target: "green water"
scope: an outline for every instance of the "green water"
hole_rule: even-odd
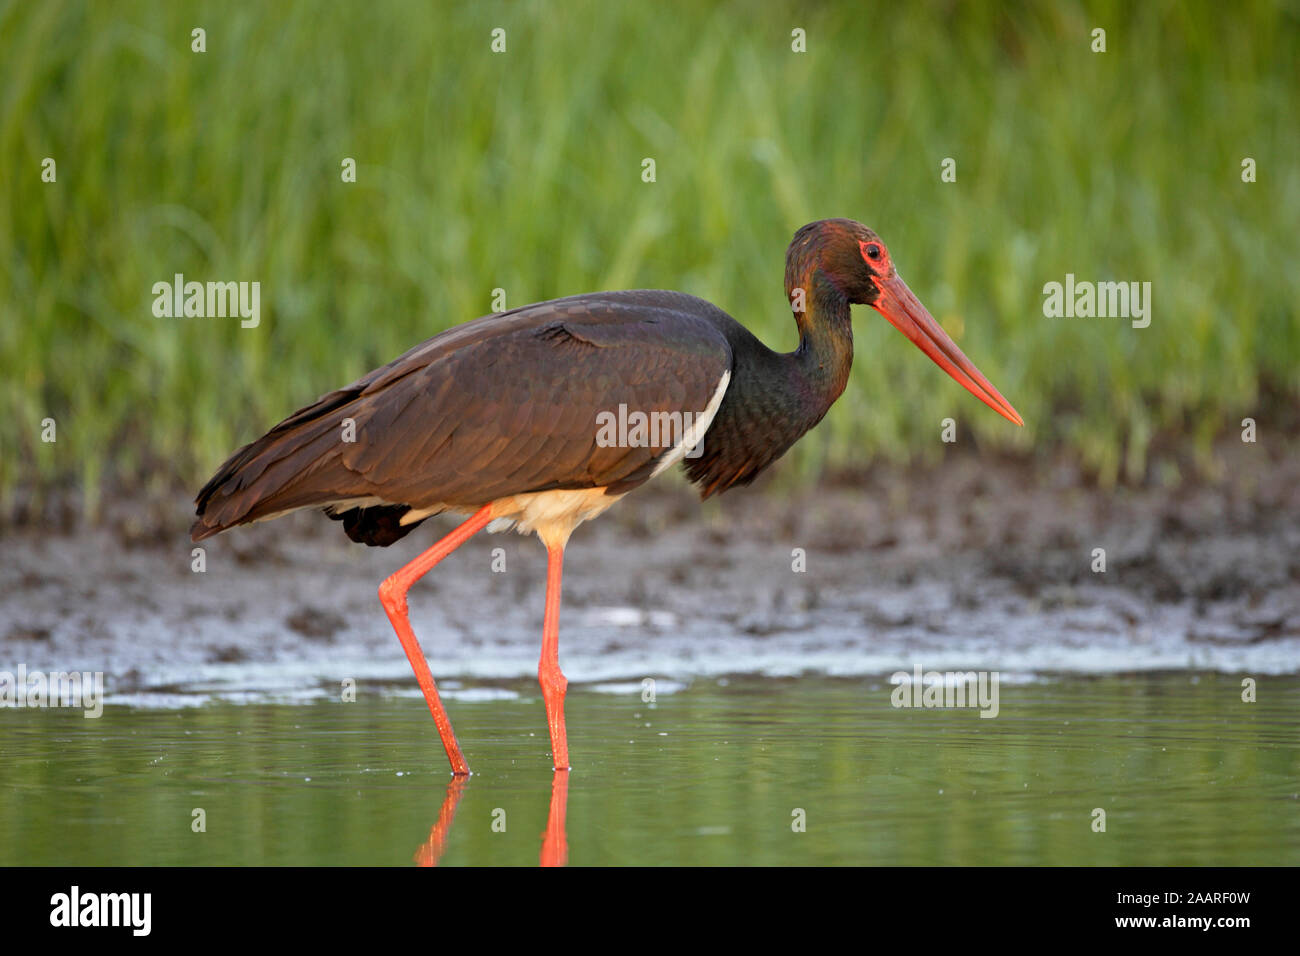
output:
[[[1084,678],[1002,686],[1000,716],[982,720],[974,710],[895,710],[882,680],[706,680],[648,705],[635,692],[620,696],[571,686],[567,711],[574,768],[564,793],[551,771],[540,700],[526,684],[517,700],[448,703],[474,776],[454,787],[423,700],[362,694],[356,703],[212,705],[176,710],[107,709],[99,720],[85,720],[77,710],[0,710],[0,864],[409,864],[441,854],[440,865],[538,864],[549,819],[553,856],[565,841],[569,864],[1300,864],[1300,677],[1262,678],[1256,703],[1242,703],[1239,677],[1178,675]],[[1093,832],[1093,808],[1106,810],[1106,833]],[[196,807],[205,812],[206,832],[191,829]],[[803,810],[806,830],[795,832],[796,810]]]

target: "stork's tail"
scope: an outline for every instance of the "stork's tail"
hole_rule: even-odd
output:
[[[372,545],[389,545],[414,529],[420,522],[401,525],[401,518],[410,508],[405,504],[374,503],[373,491],[359,475],[344,466],[341,459],[342,424],[357,391],[352,387],[331,393],[284,420],[260,438],[236,451],[201,489],[196,498],[196,518],[191,527],[191,541],[200,541],[233,527],[309,507],[323,507],[331,517],[342,521],[350,539]]]
[[[317,421],[286,428],[283,423],[265,435],[235,452],[203,487],[196,497],[196,518],[191,528],[191,539],[197,542],[229,528],[313,505],[323,506],[357,494],[348,495],[335,478],[339,468],[331,466],[330,458],[337,455],[338,434],[330,424]]]

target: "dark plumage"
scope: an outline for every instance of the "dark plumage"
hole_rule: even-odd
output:
[[[788,355],[772,351],[729,315],[702,299],[667,291],[604,292],[559,299],[473,320],[435,336],[384,366],[300,410],[230,457],[198,494],[192,539],[199,541],[228,528],[302,508],[321,507],[356,542],[383,547],[403,538],[428,516],[447,510],[470,514],[467,521],[380,585],[380,598],[416,674],[456,775],[469,772],[408,617],[406,595],[412,584],[477,531],[502,522],[539,535],[548,550],[547,597],[539,672],[556,769],[569,768],[563,706],[567,682],[558,664],[559,595],[564,550],[572,530],[682,456],[704,434],[699,456],[683,459],[687,474],[705,497],[751,481],[818,423],[846,387],[853,356],[850,304],[870,304],[973,394],[1015,423],[1021,419],[941,329],[898,276],[880,238],[857,222],[840,219],[814,222],[798,230],[787,252],[785,286],[800,336],[799,347]],[[602,416],[675,416],[679,427],[607,442],[599,423]],[[684,417],[690,416],[697,430],[683,434]]]
[[[398,526],[403,510],[388,506],[470,505],[514,494],[559,489],[608,487],[616,495],[644,482],[668,448],[662,444],[636,448],[597,448],[596,414],[623,405],[644,411],[703,411],[725,371],[732,378],[699,457],[685,460],[686,472],[705,496],[750,482],[820,420],[845,387],[853,356],[847,279],[816,258],[826,235],[865,228],[846,220],[832,220],[800,229],[787,256],[786,295],[805,287],[807,308],[797,315],[801,344],[793,354],[774,353],[732,317],[706,301],[676,292],[644,290],[587,294],[545,302],[474,320],[433,337],[387,365],[303,408],[230,457],[199,493],[192,537],[198,541],[230,527],[307,506],[330,506],[352,540],[381,545],[400,539],[413,525]],[[345,419],[354,421],[356,442],[342,441]],[[378,499],[369,507],[332,506],[358,499]],[[844,272],[855,267],[851,258],[835,267]]]
[[[620,403],[646,412],[703,411],[733,357],[723,327],[739,325],[705,301],[675,292],[630,291],[583,295],[536,304],[474,320],[429,339],[387,365],[305,407],[229,458],[199,493],[192,536],[197,542],[224,529],[298,508],[374,498],[387,505],[423,508],[438,505],[469,507],[509,495],[546,490],[607,487],[619,494],[644,482],[668,447],[663,443],[631,448],[596,446],[597,413],[617,410]],[[408,528],[391,531],[396,509],[337,508],[351,539],[385,545],[400,538]],[[343,441],[346,419],[354,421],[355,442]]]

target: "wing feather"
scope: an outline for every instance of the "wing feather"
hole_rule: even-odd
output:
[[[717,309],[695,298],[668,292],[598,293],[543,303],[465,323],[418,345],[391,363],[301,409],[231,457],[199,493],[192,535],[196,541],[231,526],[299,508],[365,499],[413,508],[474,507],[507,496],[550,489],[603,487],[646,480],[656,460],[671,450],[669,435],[642,447],[599,447],[597,413],[620,411],[698,413],[704,410],[734,360],[727,339],[703,311]],[[355,442],[344,441],[344,419],[355,422]],[[386,524],[397,517],[382,510]]]

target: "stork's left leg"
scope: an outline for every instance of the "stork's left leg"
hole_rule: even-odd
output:
[[[564,700],[568,681],[561,671],[558,660],[558,627],[564,547],[560,545],[555,547],[548,546],[548,565],[542,648],[538,674],[544,699],[551,742],[555,770],[567,771],[570,767],[567,746],[564,713]]]

